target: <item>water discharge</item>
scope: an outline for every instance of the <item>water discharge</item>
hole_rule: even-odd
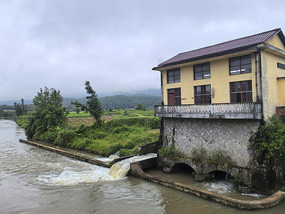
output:
[[[127,174],[130,168],[131,163],[156,157],[157,154],[152,153],[145,155],[140,156],[136,156],[120,161],[113,165],[110,169],[108,168],[92,165],[86,163],[82,163],[83,166],[81,168],[77,168],[69,166],[61,167],[63,165],[59,164],[60,165],[53,164],[53,170],[49,171],[38,176],[37,180],[40,184],[53,185],[64,185],[62,186],[76,185],[82,183],[93,183],[99,181],[113,181],[123,179]],[[108,162],[117,157],[113,157],[106,158],[102,158],[99,160],[104,160]],[[76,165],[77,161],[70,160]]]
[[[128,172],[130,168],[130,163],[132,163],[148,159],[152,158],[157,157],[157,154],[153,153],[150,153],[150,154],[139,156],[135,156],[121,161],[114,164],[110,169],[109,174],[115,179],[121,179],[125,177]]]

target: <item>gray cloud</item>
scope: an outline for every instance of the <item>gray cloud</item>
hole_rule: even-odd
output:
[[[195,1],[181,0],[174,1],[166,0],[162,1],[138,0],[103,1],[91,0],[43,0],[39,1],[29,0],[1,0],[0,5],[0,100],[21,99],[32,99],[38,90],[44,87],[53,87],[61,91],[63,96],[84,96],[84,81],[89,80],[96,91],[100,93],[115,91],[136,90],[160,87],[159,73],[151,70],[158,63],[171,57],[177,53],[272,29],[278,27],[284,28],[285,18],[283,13],[284,1],[280,0],[251,0],[230,1],[222,0]]]

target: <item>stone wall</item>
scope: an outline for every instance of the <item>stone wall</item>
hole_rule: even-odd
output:
[[[207,151],[224,150],[240,167],[248,167],[251,156],[247,146],[254,138],[260,124],[260,120],[240,120],[218,119],[193,119],[171,118],[164,118],[163,144],[165,146],[172,146],[184,153],[187,157],[191,157],[191,149],[204,147]]]

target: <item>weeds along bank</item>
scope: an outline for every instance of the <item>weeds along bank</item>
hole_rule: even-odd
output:
[[[119,152],[120,156],[135,154],[137,153],[138,146],[141,145],[152,142],[157,141],[159,137],[160,119],[158,118],[148,116],[128,117],[129,114],[124,113],[112,119],[99,125],[95,123],[92,125],[83,125],[73,124],[69,122],[69,126],[62,128],[58,127],[49,129],[42,134],[33,136],[32,140],[47,142],[56,145],[63,146],[80,150],[84,150],[89,152],[106,156]],[[26,116],[18,120],[18,124],[24,127],[28,120]]]

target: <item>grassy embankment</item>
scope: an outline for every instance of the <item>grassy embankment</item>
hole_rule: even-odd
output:
[[[63,146],[80,150],[84,150],[93,153],[108,156],[118,151],[121,156],[136,154],[138,146],[156,141],[157,141],[159,137],[160,119],[153,116],[153,110],[139,111],[141,110],[114,110],[111,112],[106,112],[102,118],[104,122],[100,127],[96,124],[94,119],[90,115],[89,113],[81,112],[78,115],[74,112],[69,113],[66,128],[46,133],[41,140],[46,141],[55,145]],[[25,124],[26,121],[23,117],[22,123]]]

